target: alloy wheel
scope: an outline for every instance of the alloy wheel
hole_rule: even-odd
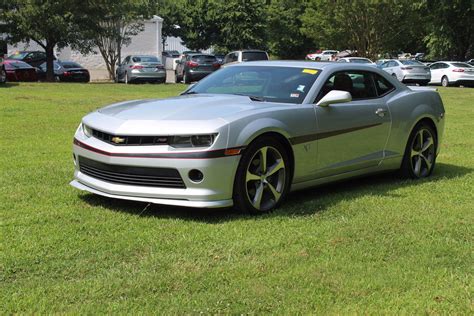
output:
[[[445,76],[442,78],[442,82],[441,83],[443,87],[448,87],[449,85],[449,81],[447,77]]]
[[[273,147],[265,146],[258,150],[251,159],[246,172],[246,191],[248,199],[255,209],[262,211],[268,210],[275,206],[281,198],[283,192],[285,188],[286,180],[286,168],[284,160],[280,152]]]
[[[435,146],[434,137],[428,129],[421,128],[417,133],[413,139],[410,157],[411,165],[413,173],[416,177],[420,178],[428,176],[431,172],[432,167],[434,162],[435,154]]]

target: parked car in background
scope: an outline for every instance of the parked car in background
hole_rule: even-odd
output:
[[[250,61],[252,61],[269,60],[269,56],[267,52],[260,50],[242,50],[238,51],[234,51],[227,54],[224,59],[223,65],[235,64]]]
[[[420,62],[415,60],[398,60],[392,59],[383,63],[379,67],[394,77],[396,77],[400,82],[407,83],[417,83],[420,85],[427,85],[431,79],[431,75],[430,68],[426,66]]]
[[[214,54],[218,62],[222,65],[224,62],[225,54]]]
[[[139,82],[151,82],[164,83],[166,80],[166,71],[163,64],[161,62],[156,56],[148,55],[130,55],[125,57],[122,63],[117,67],[115,81],[118,82],[130,83]]]
[[[367,58],[359,57],[343,57],[345,58],[340,58],[336,61],[338,62],[355,63],[361,64],[365,64],[376,67],[375,66],[377,65],[374,62]]]
[[[306,57],[307,60],[320,61],[328,61],[332,60],[332,56],[334,56],[340,52],[336,50],[324,50],[320,53],[317,53],[307,54]]]
[[[7,79],[7,76],[5,68],[3,61],[0,64],[0,84],[2,84],[6,83]]]
[[[77,63],[70,61],[55,61],[53,65],[54,65],[54,74],[56,81],[71,82],[90,82],[90,76],[89,71]],[[42,63],[37,69],[38,79],[42,80],[46,79],[46,75],[47,67],[46,63]]]
[[[167,58],[179,58],[180,54],[177,50],[164,50],[162,53],[162,59]]]
[[[46,55],[46,53],[41,51],[20,51],[8,56],[8,59],[22,61],[34,67],[38,67],[47,60]]]
[[[474,59],[469,59],[471,60],[466,61],[466,63],[472,66],[474,66]]]
[[[474,67],[468,64],[463,62],[447,61],[440,61],[434,63],[430,65],[431,73],[431,84],[440,84],[445,87],[452,85],[459,86],[459,85],[472,86],[474,85]]]
[[[38,80],[37,77],[36,69],[30,65],[24,62],[17,60],[12,60],[6,59],[8,60],[4,60],[3,65],[6,73],[7,81],[21,81],[34,82]]]
[[[381,65],[387,61],[391,60],[389,59],[378,59],[375,63],[377,67],[381,68],[380,67],[380,65]]]
[[[220,64],[215,56],[208,54],[196,53],[194,54],[188,54],[184,55],[177,65],[175,72],[175,82],[178,83],[182,81],[187,84],[191,83],[193,81],[197,81],[205,77],[211,73],[219,69],[221,65]]]

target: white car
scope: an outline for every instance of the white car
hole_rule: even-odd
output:
[[[376,66],[376,64],[369,59],[368,58],[358,57],[343,57],[345,58],[340,58],[336,61],[338,62],[353,63],[364,64],[372,66]]]
[[[474,68],[468,64],[463,62],[449,61],[439,61],[441,62],[436,62],[430,65],[431,73],[431,84],[440,84],[445,87],[452,85],[457,85],[455,86],[464,85],[469,85],[474,86]]]
[[[417,83],[420,85],[426,85],[430,82],[431,78],[430,68],[426,66],[420,62],[415,60],[398,60],[392,59],[385,62],[378,67],[380,68],[399,80],[400,82],[407,83]]]
[[[320,61],[329,61],[333,55],[335,55],[339,53],[339,51],[335,50],[325,50],[320,53],[318,53],[308,54],[306,57],[307,60]]]
[[[266,51],[256,50],[242,50],[240,51],[234,51],[227,54],[224,58],[223,62],[223,66],[227,66],[244,62],[252,61],[256,61],[269,60],[269,56],[267,52]]]

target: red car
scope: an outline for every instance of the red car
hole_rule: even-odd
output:
[[[36,69],[28,64],[24,62],[16,60],[7,60],[9,59],[3,61],[3,65],[6,73],[7,80],[10,81],[29,81],[27,82],[38,81],[37,76]]]

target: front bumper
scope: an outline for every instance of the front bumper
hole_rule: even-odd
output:
[[[75,167],[74,179],[70,184],[75,188],[108,197],[161,204],[191,207],[216,208],[232,206],[233,184],[235,175],[240,159],[240,155],[232,156],[205,158],[183,158],[145,157],[152,151],[158,151],[160,146],[143,146],[139,148],[135,146],[122,147],[110,145],[93,138],[76,143],[73,147]],[[113,183],[101,180],[85,174],[80,171],[79,156],[106,164],[138,167],[165,168],[172,168],[178,171],[185,185],[185,188],[156,187]],[[203,173],[204,177],[202,181],[197,183],[190,180],[189,171],[193,169],[198,169]],[[122,157],[119,152],[124,153]]]

